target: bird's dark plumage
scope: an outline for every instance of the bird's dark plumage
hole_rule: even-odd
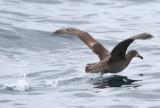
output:
[[[106,73],[114,73],[119,72],[125,69],[129,64],[133,57],[138,57],[142,59],[143,59],[143,57],[139,55],[137,51],[136,50],[132,50],[130,51],[126,54],[127,49],[131,43],[135,40],[140,39],[138,40],[143,40],[152,38],[153,36],[147,33],[144,33],[136,35],[122,41],[115,46],[111,52],[111,53],[101,44],[97,41],[88,33],[84,31],[78,29],[72,28],[68,28],[66,29],[60,29],[54,32],[56,34],[67,34],[75,36],[78,36],[93,52],[99,56],[100,60],[98,63],[88,64],[86,67],[86,72],[97,73],[97,72]]]
[[[93,52],[99,56],[100,60],[102,60],[108,57],[109,55],[109,51],[105,48],[104,47],[104,46],[97,41],[88,33],[74,28],[69,28],[65,29],[61,29],[54,32],[56,34],[68,34],[77,36],[90,48]]]
[[[147,33],[141,33],[143,34],[139,34],[135,36],[133,36],[127,39],[122,41],[115,46],[111,52],[111,56],[109,60],[109,62],[112,62],[125,59],[126,51],[129,46],[134,40],[139,39],[145,40],[146,39],[152,38],[153,36]]]

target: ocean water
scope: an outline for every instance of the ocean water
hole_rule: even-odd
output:
[[[160,56],[160,0],[154,0],[91,0],[0,0],[0,98],[0,108],[160,108]],[[119,42],[129,37],[140,33],[147,32],[153,35],[153,39],[144,41],[138,40],[133,43],[128,49],[136,49],[144,57],[144,61],[137,58],[133,60],[127,69],[120,73],[114,74],[107,74],[104,76],[108,82],[105,83],[109,85],[100,86],[98,81],[99,74],[91,74],[85,73],[85,65],[88,63],[93,63],[98,61],[98,57],[85,45],[78,38],[72,37],[63,37],[52,34],[55,30],[67,27],[75,27],[87,31],[107,48],[111,51],[114,46]],[[115,85],[111,84],[115,81],[122,84]],[[127,85],[125,81],[131,81]]]

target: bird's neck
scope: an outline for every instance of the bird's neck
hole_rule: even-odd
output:
[[[133,58],[133,56],[129,53],[127,53],[125,57],[126,58],[126,62],[129,63],[130,63]]]

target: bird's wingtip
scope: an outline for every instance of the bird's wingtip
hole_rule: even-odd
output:
[[[153,38],[154,36],[148,33],[142,33],[131,37],[131,39],[140,39],[144,40]]]

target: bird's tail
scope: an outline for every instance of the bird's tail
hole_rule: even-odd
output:
[[[109,60],[105,59],[104,60],[97,62],[99,63],[87,64],[87,65],[85,69],[86,72],[89,73],[98,73],[103,71],[106,67],[106,65],[108,61]]]
[[[139,39],[144,40],[149,39],[154,37],[150,34],[146,33],[141,33],[143,34],[140,34],[130,37],[132,39]]]

